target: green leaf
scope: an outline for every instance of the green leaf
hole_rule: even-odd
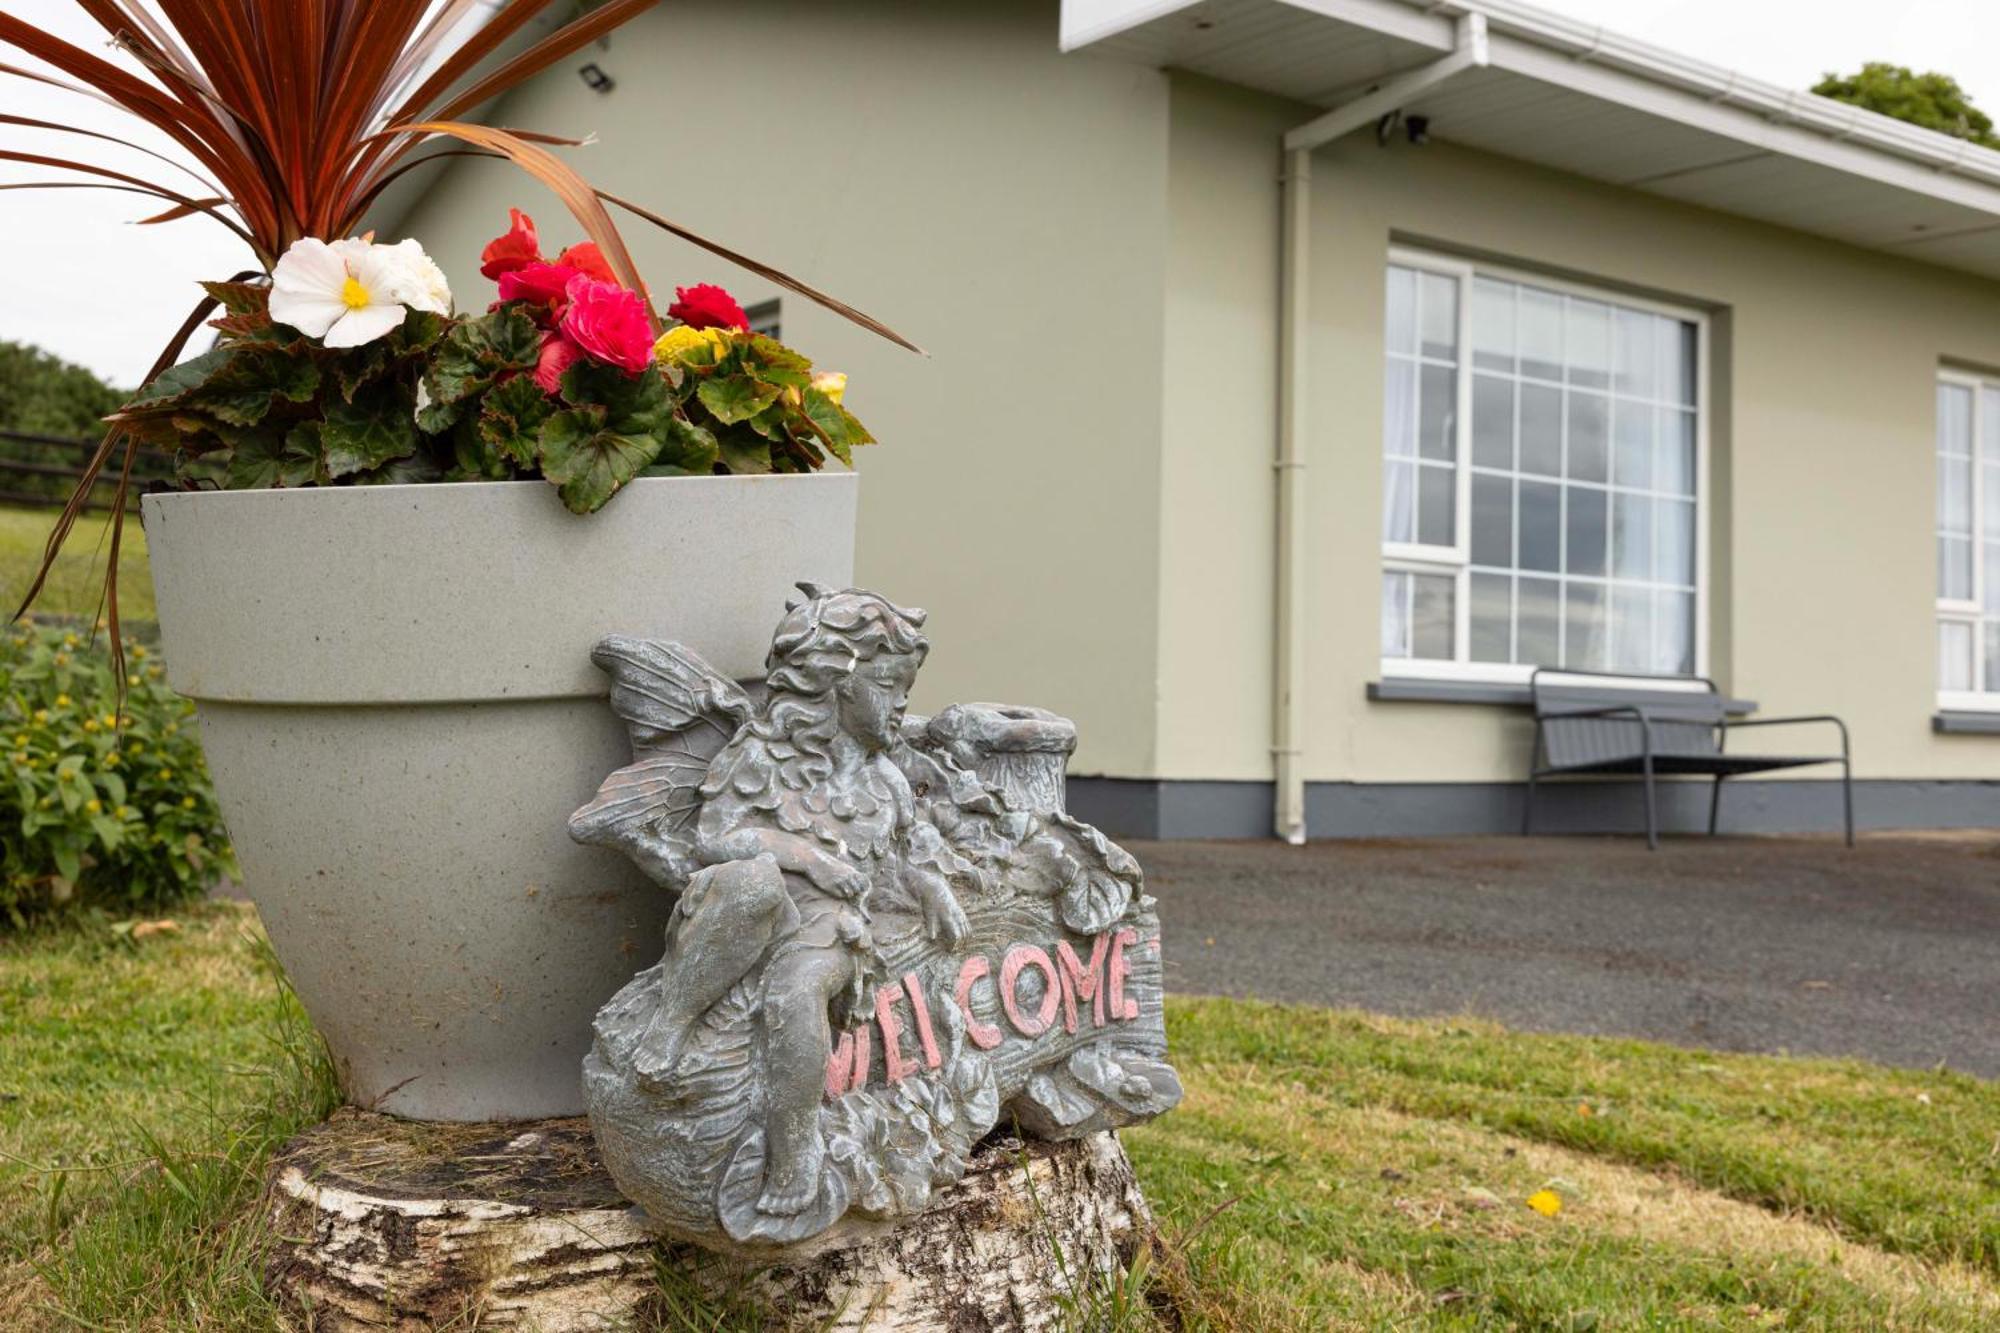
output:
[[[316,420],[296,423],[282,438],[273,430],[246,434],[235,444],[222,483],[226,489],[260,489],[307,486],[319,479],[322,424]]]
[[[667,420],[667,441],[656,460],[659,465],[677,467],[693,474],[709,474],[719,457],[719,444],[713,433],[675,414]]]
[[[490,391],[483,400],[477,428],[479,439],[515,468],[532,471],[537,465],[540,430],[557,406],[530,375],[522,374],[509,380]]]
[[[299,403],[311,401],[322,382],[319,369],[309,355],[296,354],[285,348],[262,344],[230,345],[234,354],[226,365],[186,398],[186,406],[205,411],[226,423],[248,426],[260,423],[279,399]]]
[[[874,442],[874,438],[851,413],[821,390],[808,388],[803,396],[803,409],[806,416],[820,431],[829,450],[845,464],[852,466],[851,449]]]
[[[591,404],[554,413],[542,427],[540,456],[544,478],[557,485],[563,502],[573,513],[591,513],[602,507],[613,495],[658,456],[665,443],[665,429],[643,433],[625,433],[609,427],[607,408]]]
[[[504,307],[497,311],[455,323],[437,345],[425,382],[434,403],[455,404],[472,394],[489,388],[500,374],[510,370],[530,370],[538,363],[542,336],[530,316],[515,308]]]
[[[144,386],[121,407],[120,412],[135,414],[160,410],[184,403],[225,369],[242,349],[224,343],[207,352],[169,368]]]
[[[743,365],[748,373],[765,382],[803,389],[809,385],[812,362],[800,353],[767,336],[759,334],[750,336],[744,352]]]
[[[762,411],[778,398],[781,390],[779,385],[758,382],[746,375],[733,375],[703,381],[696,392],[701,402],[721,423],[732,424],[746,420]]]
[[[413,453],[419,443],[411,405],[394,384],[371,390],[352,403],[334,402],[327,406],[322,437],[326,468],[330,477],[339,478],[373,470],[390,461]]]
[[[82,871],[80,850],[68,838],[54,843],[51,849],[53,857],[63,878],[73,883],[80,879]]]
[[[770,443],[741,430],[730,430],[718,436],[719,460],[731,474],[760,475],[770,473],[773,469]]]
[[[606,420],[613,429],[632,434],[661,430],[672,410],[671,391],[657,368],[652,366],[635,376],[601,363],[586,360],[574,363],[561,379],[562,399],[573,406],[599,405],[606,409]]]
[[[228,315],[259,314],[267,313],[270,289],[267,284],[240,281],[236,282],[203,281],[199,284],[209,295],[217,300]]]

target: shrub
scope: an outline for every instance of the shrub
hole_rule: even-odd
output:
[[[162,906],[197,893],[234,865],[195,729],[192,704],[169,690],[156,656],[142,644],[127,642],[127,675],[122,703],[104,645],[86,643],[83,633],[59,624],[23,624],[0,637],[0,760],[7,777],[0,785],[0,912],[17,927],[47,911],[91,902],[113,911]]]

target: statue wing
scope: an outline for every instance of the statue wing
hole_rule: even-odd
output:
[[[699,866],[694,854],[694,830],[703,802],[699,790],[712,759],[751,713],[747,693],[683,645],[615,636],[600,641],[591,659],[611,676],[611,708],[628,726],[636,761],[610,774],[593,799],[569,818],[569,833],[577,842],[614,848],[631,857],[654,881],[678,890]]]
[[[611,676],[610,704],[615,714],[628,724],[635,753],[642,756],[674,735],[705,721],[731,734],[750,714],[750,700],[742,688],[716,671],[697,654],[683,645],[611,635],[600,642],[592,652],[592,661]]]

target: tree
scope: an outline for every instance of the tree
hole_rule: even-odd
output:
[[[1814,93],[1991,148],[2000,148],[1992,119],[1976,107],[1954,78],[1937,72],[1914,73],[1909,68],[1885,62],[1867,62],[1858,73],[1848,77],[1829,73],[1812,89]]]
[[[103,433],[102,417],[118,408],[129,395],[108,385],[90,371],[24,344],[0,340],[0,430],[94,439]]]

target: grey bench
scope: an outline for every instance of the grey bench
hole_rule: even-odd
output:
[[[1729,777],[1834,762],[1842,766],[1843,817],[1847,845],[1854,845],[1849,733],[1840,718],[1827,715],[1732,720],[1714,683],[1706,678],[1660,677],[1604,672],[1579,673],[1540,667],[1530,677],[1535,729],[1522,833],[1532,834],[1538,785],[1542,778],[1561,775],[1638,776],[1643,782],[1648,846],[1658,849],[1655,777],[1666,775],[1711,777],[1712,781],[1709,834],[1716,834],[1722,785]],[[1840,734],[1840,753],[1775,755],[1726,752],[1729,735],[1741,729],[1807,723],[1832,724]]]

